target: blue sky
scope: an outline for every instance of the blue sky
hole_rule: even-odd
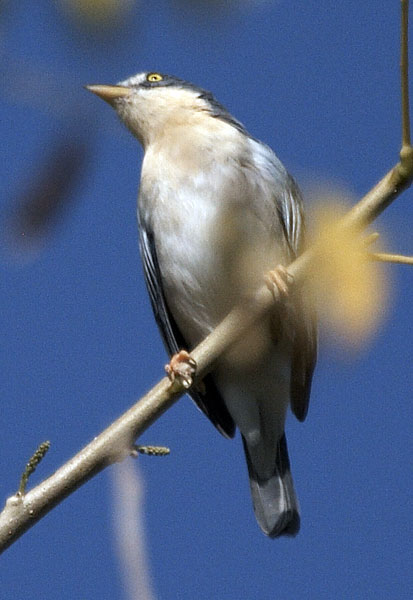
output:
[[[144,69],[171,73],[210,89],[257,138],[271,145],[305,191],[316,182],[339,186],[358,199],[397,161],[400,133],[398,77],[399,2],[350,1],[344,2],[228,1],[226,9],[203,8],[203,1],[133,2],[123,22],[106,33],[75,24],[54,3],[40,0],[34,4],[5,3],[1,16],[2,85],[0,91],[2,213],[0,318],[2,335],[0,496],[3,500],[16,490],[23,466],[40,441],[51,439],[52,447],[30,484],[53,472],[161,378],[166,357],[149,306],[138,255],[135,208],[141,152],[136,141],[121,126],[109,107],[82,89],[85,83],[113,83]],[[144,520],[148,559],[154,594],[159,599],[363,599],[411,598],[412,400],[411,267],[391,267],[392,301],[380,330],[357,355],[322,342],[308,418],[303,425],[289,418],[287,429],[293,474],[302,510],[302,529],[295,539],[268,540],[258,529],[253,515],[240,439],[225,441],[185,397],[144,434],[142,441],[171,447],[170,457],[138,459],[145,492]],[[113,530],[113,480],[108,470],[84,486],[49,514],[1,557],[1,598],[88,599],[125,598]],[[80,162],[58,219],[44,236],[17,246],[10,232],[16,210],[33,191],[41,173],[46,173],[61,144],[71,148]],[[408,191],[379,219],[388,250],[411,255],[412,191]]]

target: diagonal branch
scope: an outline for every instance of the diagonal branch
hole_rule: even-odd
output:
[[[17,493],[8,499],[0,517],[0,552],[8,547],[55,506],[79,487],[111,463],[121,460],[132,451],[134,440],[178,400],[186,390],[177,379],[173,384],[165,377],[138,402],[51,476],[26,494]],[[361,231],[383,212],[413,181],[413,150],[410,144],[409,124],[404,116],[403,143],[400,160],[366,196],[347,213],[337,226]],[[203,377],[211,368],[220,355],[245,334],[247,330],[273,306],[276,289],[271,292],[264,286],[257,291],[250,305],[236,307],[206,339],[190,353],[197,363],[197,380]],[[301,284],[316,255],[316,247],[306,251],[287,268],[297,286]],[[403,100],[403,105],[408,107],[407,84],[407,68],[402,68],[402,90],[407,99]],[[407,32],[407,16],[408,0],[402,0],[402,22]],[[407,56],[407,35],[402,36],[402,56]]]
[[[135,439],[141,434],[185,393],[185,388],[176,380],[173,384],[165,377],[146,395],[50,477],[23,496],[17,494],[9,498],[4,509],[0,515],[0,551],[5,549],[55,506],[79,487],[110,464],[123,459],[129,453]],[[206,374],[220,355],[245,334],[248,329],[270,309],[274,302],[275,291],[271,292],[264,285],[256,294],[254,300],[248,307],[242,306],[236,307],[206,339],[190,353],[197,363],[197,380]],[[362,229],[375,219],[413,180],[413,171],[407,176],[398,163],[363,199],[350,210],[341,222],[341,226]],[[295,284],[300,284],[315,255],[315,248],[310,248],[289,266],[288,271],[294,278]]]

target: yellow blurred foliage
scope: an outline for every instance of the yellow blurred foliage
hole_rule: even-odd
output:
[[[133,3],[133,0],[63,0],[61,4],[75,17],[88,24],[105,27],[117,24],[124,15],[127,9],[129,9]]]
[[[372,261],[369,257],[370,248],[361,234],[339,226],[338,222],[347,210],[342,203],[329,203],[318,207],[314,212],[314,227],[313,240],[316,250],[316,257],[308,276],[309,291],[313,296],[321,323],[325,328],[329,336],[357,347],[372,335],[385,315],[390,289],[387,270],[382,263]]]

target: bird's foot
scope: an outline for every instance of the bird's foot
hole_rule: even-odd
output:
[[[165,366],[165,370],[172,383],[178,378],[182,381],[182,385],[187,389],[192,385],[194,375],[196,371],[196,363],[187,351],[182,350],[172,356],[170,362]]]
[[[289,274],[286,268],[282,265],[278,265],[274,270],[268,272],[265,277],[265,282],[268,288],[275,296],[277,300],[281,297],[282,298],[287,298],[289,294],[289,287],[293,282],[293,276]]]

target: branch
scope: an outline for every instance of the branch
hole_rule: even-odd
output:
[[[137,403],[50,477],[24,495],[17,493],[9,498],[0,516],[0,552],[8,547],[55,506],[79,487],[110,464],[121,460],[132,452],[134,440],[178,400],[186,390],[177,379],[173,384],[165,377]],[[195,381],[201,379],[210,370],[218,357],[245,334],[249,328],[273,306],[276,289],[271,292],[264,286],[257,291],[250,304],[236,307],[207,338],[192,351],[191,355],[197,364],[197,374]],[[352,208],[338,224],[339,227],[361,231],[382,213],[413,181],[413,151],[409,141],[411,137],[404,134],[400,160],[361,201]],[[288,268],[288,272],[293,276],[295,285],[301,285],[316,255],[317,249],[313,246],[295,260]],[[407,66],[401,68],[403,105],[408,106]],[[408,0],[402,0],[402,25],[407,32],[407,16]],[[406,56],[407,35],[402,35],[402,56]],[[403,110],[404,132],[408,126]]]
[[[402,147],[410,147],[410,116],[409,101],[408,78],[408,69],[409,65],[408,60],[408,20],[409,0],[401,0],[401,44],[400,61],[401,83],[401,95],[402,131]]]

